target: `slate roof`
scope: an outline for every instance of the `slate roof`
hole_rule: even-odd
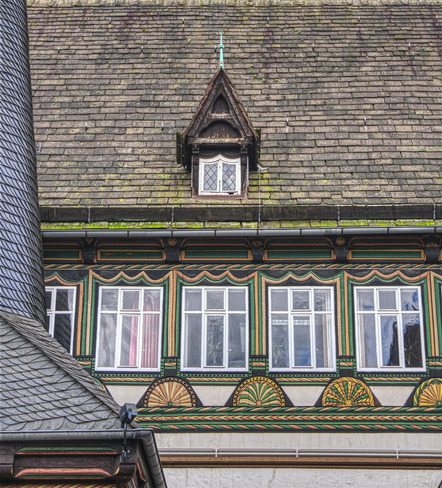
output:
[[[225,68],[255,128],[262,130],[261,171],[251,173],[247,204],[290,205],[397,205],[432,204],[440,200],[442,181],[442,3],[359,6],[350,4],[303,6],[293,1],[272,5],[200,5],[172,4],[156,6],[154,1],[129,2],[127,6],[91,6],[41,7],[50,0],[33,1],[28,11],[40,196],[42,206],[177,206],[220,205],[220,200],[191,199],[190,174],[177,165],[175,135],[187,128],[216,69],[218,32],[223,30]],[[223,206],[242,202],[221,201]]]
[[[120,429],[119,407],[65,350],[60,344],[47,333],[39,323],[19,316],[0,312],[0,432],[5,431],[82,430],[97,430]]]

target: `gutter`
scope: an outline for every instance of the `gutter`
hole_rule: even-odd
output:
[[[43,441],[47,442],[62,441],[88,441],[92,440],[97,441],[124,440],[124,429],[103,430],[72,431],[16,431],[0,432],[0,443],[13,442],[22,442]],[[155,488],[166,488],[167,486],[154,436],[153,429],[128,429],[126,432],[126,439],[134,441],[140,440],[143,446],[150,472]]]
[[[296,227],[292,228],[218,229],[99,229],[77,230],[42,229],[43,239],[64,238],[158,238],[181,237],[257,237],[284,236],[288,237],[301,236],[331,236],[354,235],[388,235],[421,234],[437,234],[442,233],[442,225],[433,225],[429,226],[386,226],[382,227],[368,226],[362,226],[307,228]]]

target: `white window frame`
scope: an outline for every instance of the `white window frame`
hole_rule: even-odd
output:
[[[96,353],[95,370],[98,371],[159,371],[160,367],[163,326],[164,296],[163,287],[135,286],[99,286],[99,294],[97,320],[97,330]],[[133,315],[138,315],[139,332],[142,328],[142,316],[149,314],[159,315],[158,352],[157,357],[156,366],[152,368],[140,368],[141,360],[142,339],[140,335],[137,345],[137,366],[132,366],[120,365],[121,351],[122,322],[124,316]],[[115,343],[116,348],[114,356],[114,367],[104,366],[99,366],[100,362],[101,317],[102,313],[103,314],[117,314],[116,336]],[[156,290],[160,292],[160,304],[159,311],[142,312],[143,294],[144,290]],[[140,306],[138,311],[122,309],[123,291],[136,291],[140,292]],[[102,310],[102,294],[103,290],[118,290],[118,302],[115,310]]]
[[[334,289],[333,287],[319,286],[294,286],[286,287],[277,286],[268,288],[268,296],[269,310],[268,314],[269,344],[269,369],[272,371],[292,371],[317,372],[324,371],[331,372],[336,371],[336,337],[335,332],[336,324]],[[288,346],[289,354],[289,367],[281,367],[273,366],[273,337],[272,314],[288,314],[288,330],[289,342]],[[294,328],[295,326],[294,321],[297,316],[310,316],[310,351],[312,366],[295,366]],[[315,319],[315,315],[325,315],[329,317],[327,328],[327,353],[329,366],[319,367],[316,366],[317,358],[315,347],[316,342]],[[292,293],[298,291],[309,291],[310,295],[310,306],[309,310],[293,310],[291,304],[291,299]],[[314,311],[313,295],[316,290],[321,291],[326,290],[330,292],[330,310],[324,311]],[[288,310],[284,311],[272,310],[272,290],[280,291],[283,290],[287,292],[288,304]]]
[[[183,286],[182,320],[181,355],[181,371],[248,371],[249,349],[249,292],[248,287],[236,286],[206,286],[202,287],[188,286]],[[244,351],[244,362],[245,366],[243,368],[233,367],[228,367],[228,352],[229,322],[228,318],[229,314],[243,314],[245,318]],[[224,348],[223,353],[224,363],[223,367],[206,365],[207,361],[207,318],[214,315],[220,315],[224,317]],[[201,367],[188,367],[184,366],[187,358],[187,339],[188,334],[186,316],[187,313],[202,313],[201,348]],[[229,311],[228,304],[228,294],[230,290],[244,290],[245,294],[245,311]],[[224,291],[224,310],[208,310],[207,305],[207,292],[211,290]],[[193,291],[196,290],[201,290],[202,302],[200,311],[192,310],[186,311],[185,306],[185,296],[188,291]]]
[[[231,159],[226,157],[220,154],[212,158],[199,158],[199,195],[239,195],[241,192],[241,163],[239,157]],[[236,183],[235,190],[231,191],[223,191],[222,186],[223,164],[235,164],[235,175]],[[204,169],[205,165],[211,165],[213,164],[217,164],[217,190],[204,190]]]
[[[74,326],[75,313],[76,307],[76,294],[77,290],[75,286],[48,286],[44,288],[46,293],[51,292],[51,302],[48,309],[48,304],[46,304],[46,310],[48,330],[49,334],[53,337],[55,337],[55,319],[57,315],[70,315],[71,323],[70,343],[69,352],[72,356],[73,352]],[[59,291],[66,291],[69,290],[73,292],[73,297],[72,310],[56,310],[56,296]]]
[[[380,371],[384,372],[388,371],[417,372],[425,371],[426,367],[424,323],[423,318],[422,299],[421,288],[418,286],[354,286],[354,312],[355,316],[357,371]],[[422,367],[405,367],[405,355],[403,327],[403,315],[414,313],[419,314],[421,347]],[[393,316],[397,317],[398,337],[399,366],[382,366],[382,349],[381,326],[380,316]],[[359,317],[368,314],[375,314],[376,353],[377,367],[362,367],[362,349],[361,325]],[[402,290],[410,291],[415,290],[418,294],[418,299],[419,311],[407,311],[401,310],[401,297],[400,295]],[[373,291],[374,297],[374,310],[358,310],[358,291]],[[379,309],[379,291],[393,291],[396,295],[396,309]]]

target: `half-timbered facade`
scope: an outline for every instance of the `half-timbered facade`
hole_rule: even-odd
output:
[[[292,2],[281,4],[196,5],[104,2],[95,5],[30,1],[29,18],[49,330],[118,403],[138,403],[138,424],[154,428],[170,486],[180,486],[189,475],[189,485],[310,486],[314,477],[326,486],[439,486],[441,463],[442,342],[441,191],[441,7],[439,1],[416,5],[303,5]],[[219,49],[224,49],[224,67],[219,67]]]

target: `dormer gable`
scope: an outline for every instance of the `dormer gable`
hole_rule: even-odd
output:
[[[194,195],[205,196],[245,196],[247,191],[248,177],[248,171],[257,169],[259,144],[259,138],[248,117],[230,80],[224,70],[220,68],[213,77],[199,106],[190,124],[185,131],[183,135],[178,138],[178,159],[192,174],[192,189]]]

